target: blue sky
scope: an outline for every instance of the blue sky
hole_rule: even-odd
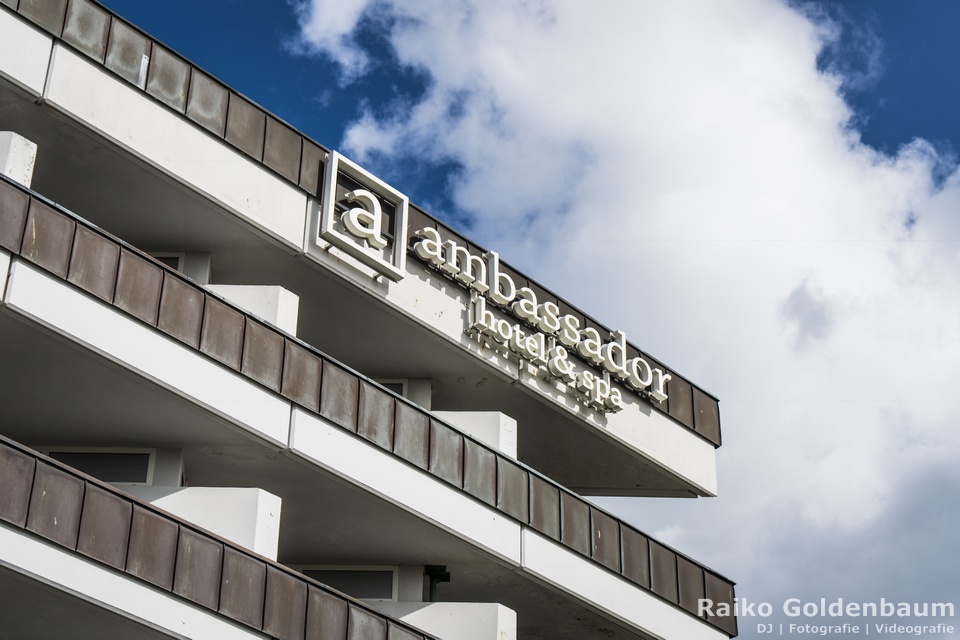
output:
[[[570,301],[630,336],[640,346],[720,397],[725,443],[718,453],[720,497],[700,500],[605,500],[602,504],[738,581],[738,594],[757,602],[842,597],[847,600],[960,601],[953,559],[960,555],[958,387],[960,376],[960,121],[957,117],[960,4],[948,0],[805,3],[762,0],[669,3],[608,0],[603,6],[572,0],[439,0],[428,5],[387,0],[305,0],[299,12],[277,0],[209,0],[205,2],[108,0],[106,5],[320,142],[351,157]],[[753,620],[741,620],[744,639],[757,636]]]
[[[960,139],[960,123],[955,116],[955,106],[960,98],[960,79],[953,64],[960,56],[960,41],[955,36],[954,26],[960,15],[960,6],[950,0],[928,0],[917,4],[900,0],[848,0],[836,4],[835,12],[845,14],[848,24],[865,30],[874,37],[879,48],[879,65],[875,79],[862,89],[848,91],[850,102],[863,114],[862,136],[866,143],[889,152],[918,136],[956,149],[956,141]],[[865,69],[862,59],[854,68]]]
[[[138,0],[107,0],[103,3],[328,147],[338,148],[348,124],[357,117],[363,104],[379,108],[420,97],[429,78],[399,64],[387,45],[373,36],[365,41],[377,62],[370,74],[340,85],[336,65],[322,56],[298,54],[292,44],[300,29],[291,5],[274,0],[167,0],[161,3]],[[960,6],[952,0],[926,0],[918,4],[901,0],[847,0],[830,2],[797,2],[795,6],[822,12],[836,20],[842,32],[837,45],[826,48],[820,61],[823,66],[835,65],[855,79],[843,89],[845,97],[857,112],[857,125],[865,143],[889,153],[918,136],[953,152],[960,147],[960,118],[956,118],[956,106],[960,99],[960,77],[952,62],[960,58],[960,41],[953,30],[960,19]],[[417,179],[416,175],[397,176],[408,179],[404,186],[417,203],[435,202],[451,204],[443,189],[449,164],[433,167],[431,179]]]

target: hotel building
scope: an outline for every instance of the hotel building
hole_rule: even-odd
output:
[[[582,496],[691,497],[716,495],[716,449],[721,442],[717,399],[590,316],[408,201],[402,190],[301,133],[93,0],[0,0],[0,501],[0,638],[258,638],[354,640],[648,639],[721,640],[737,635],[735,616],[699,614],[698,601],[733,604],[734,584],[717,572],[637,529]]]

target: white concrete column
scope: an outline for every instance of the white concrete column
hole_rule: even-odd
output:
[[[14,132],[4,131],[0,133],[0,173],[8,177],[26,187],[31,186],[37,151],[37,145],[29,140]]]
[[[443,419],[487,445],[512,458],[517,459],[517,424],[516,420],[502,413],[493,411],[487,412],[455,411],[434,411],[435,415]]]
[[[296,335],[297,331],[299,306],[299,296],[279,286],[255,285],[212,285],[207,285],[207,289],[222,296],[247,311],[264,319],[292,335]]]
[[[271,560],[277,559],[281,510],[282,502],[280,497],[258,488],[192,487],[171,487],[140,485],[118,485],[124,490],[154,505]]]
[[[399,618],[405,622],[446,640],[517,640],[517,617],[515,611],[497,603],[419,603],[384,601],[366,601],[370,605],[386,615]]]

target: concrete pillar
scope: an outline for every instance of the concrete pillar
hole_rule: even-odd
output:
[[[143,485],[118,485],[128,492],[258,554],[273,560],[277,558],[281,509],[282,503],[281,498],[258,488],[187,487],[170,487]]]
[[[269,322],[292,335],[296,335],[297,331],[299,306],[299,296],[279,286],[255,285],[218,285],[206,285],[209,290],[222,296],[231,302]]]
[[[434,411],[435,415],[447,421],[451,424],[504,454],[516,460],[517,454],[517,424],[516,420],[500,412]]]
[[[432,634],[447,640],[517,640],[517,617],[515,611],[497,603],[419,603],[380,601],[365,601],[382,613],[395,617]]]
[[[8,177],[26,187],[31,186],[37,151],[37,145],[29,140],[13,132],[5,131],[0,133],[0,173]]]

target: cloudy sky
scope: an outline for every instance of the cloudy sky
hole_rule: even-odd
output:
[[[322,143],[342,151],[485,245],[721,398],[724,446],[718,451],[721,497],[696,500],[605,500],[602,504],[739,582],[738,596],[779,606],[787,598],[960,603],[957,568],[960,478],[960,250],[960,141],[957,3],[938,1],[781,2],[776,0],[677,2],[550,0],[439,0],[430,3],[393,0],[218,0],[210,2],[107,0],[109,6]],[[741,618],[741,638],[755,638],[758,619]]]

